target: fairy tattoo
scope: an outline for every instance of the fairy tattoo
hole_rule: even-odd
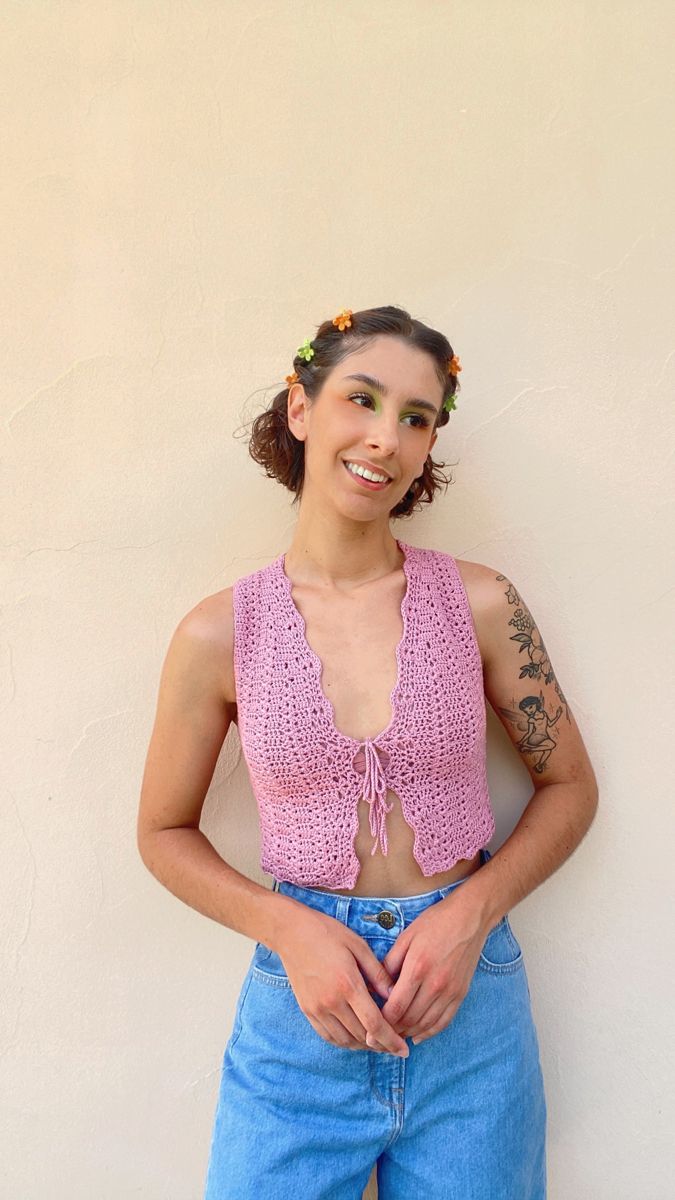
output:
[[[544,706],[544,698],[541,692],[539,697],[529,695],[519,702],[519,709],[526,714],[527,719],[524,723],[517,712],[509,709],[500,708],[500,713],[519,729],[524,730],[524,735],[516,744],[518,749],[526,753],[539,752],[540,756],[534,767],[535,772],[542,773],[546,762],[557,743],[548,732],[557,722],[563,710],[561,706],[558,707],[554,717],[549,717]]]

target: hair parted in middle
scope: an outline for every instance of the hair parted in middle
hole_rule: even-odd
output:
[[[454,397],[460,390],[456,372],[462,368],[447,338],[441,333],[414,318],[404,309],[394,306],[382,306],[351,313],[347,328],[343,322],[340,327],[332,320],[323,321],[312,340],[306,339],[293,361],[294,371],[287,379],[285,387],[275,395],[270,406],[252,420],[248,448],[250,456],[264,468],[267,476],[276,479],[294,494],[293,505],[301,498],[304,484],[304,443],[295,437],[289,428],[287,411],[288,395],[293,382],[300,382],[310,403],[316,400],[324,383],[336,365],[377,337],[388,335],[428,354],[434,361],[438,379],[443,388],[443,404],[433,429],[443,427],[449,420],[449,409],[454,409]],[[390,514],[392,518],[409,516],[423,505],[431,503],[437,490],[453,481],[442,473],[445,463],[437,463],[428,455],[421,477],[415,480]],[[315,353],[307,355],[309,345]],[[449,363],[455,370],[449,374]]]

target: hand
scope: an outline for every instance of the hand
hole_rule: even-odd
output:
[[[469,989],[487,933],[476,910],[455,892],[427,908],[404,929],[384,959],[383,964],[394,977],[398,976],[393,989],[381,1011],[393,1028],[404,1037],[411,1037],[415,1044],[444,1029],[453,1019]]]
[[[289,915],[285,934],[275,948],[280,957],[299,1006],[318,1034],[331,1044],[352,1049],[374,1048],[405,1056],[410,1053],[406,1042],[394,1030],[368,992],[386,997],[394,982],[363,938],[334,918],[291,900],[298,910]]]

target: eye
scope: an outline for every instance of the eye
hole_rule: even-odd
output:
[[[362,393],[357,393],[350,395],[349,399],[359,399],[359,398],[367,400],[373,403],[373,399],[370,395]]]
[[[420,414],[408,414],[404,419],[412,418],[413,422],[414,420],[420,423],[411,427],[414,428],[427,428],[430,424],[429,420]],[[351,400],[365,399],[371,403],[375,403],[371,395],[364,393],[354,393],[349,396],[350,401]]]

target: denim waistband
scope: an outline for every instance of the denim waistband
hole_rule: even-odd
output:
[[[371,920],[389,910],[394,922],[399,928],[410,923],[418,913],[446,896],[471,876],[474,872],[443,887],[412,896],[352,896],[322,891],[316,888],[300,886],[287,881],[274,879],[272,889],[317,909],[344,922],[350,917],[352,921]],[[491,852],[483,847],[480,851],[481,866],[491,858]]]

